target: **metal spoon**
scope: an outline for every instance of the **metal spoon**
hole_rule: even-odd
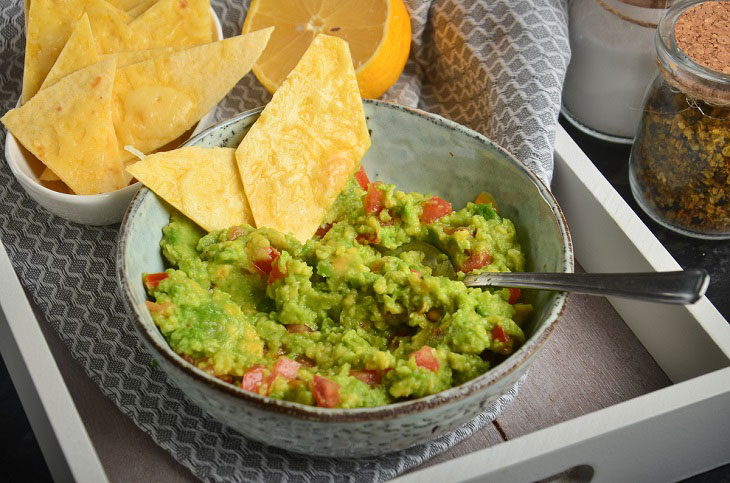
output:
[[[662,272],[597,274],[589,273],[536,273],[506,272],[484,273],[466,276],[463,281],[468,286],[492,286],[546,289],[596,295],[615,296],[656,302],[676,304],[693,304],[704,294],[709,284],[709,274],[703,269],[689,269],[682,271]]]
[[[477,287],[489,286],[545,289],[595,295],[612,296],[675,304],[693,304],[703,296],[709,284],[710,278],[705,269],[689,269],[683,271],[661,272],[596,274],[588,273],[536,273],[514,272],[489,272],[466,276],[463,280],[466,286]],[[434,274],[456,279],[456,270],[446,254],[433,245],[423,242],[411,242],[384,254],[396,256],[404,251],[419,251],[425,254],[423,263],[432,268]]]

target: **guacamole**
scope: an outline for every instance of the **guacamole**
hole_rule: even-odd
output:
[[[523,271],[524,259],[511,220],[500,217],[489,203],[469,203],[462,210],[452,211],[451,204],[437,197],[396,191],[392,185],[369,182],[359,173],[347,184],[314,237],[303,244],[292,237],[267,228],[236,226],[207,234],[180,214],[173,214],[169,224],[163,228],[162,252],[172,266],[163,273],[145,275],[144,282],[152,300],[146,303],[157,325],[173,350],[204,371],[247,390],[270,397],[323,407],[350,408],[376,406],[437,393],[481,375],[500,357],[509,354],[525,340],[519,323],[530,310],[530,305],[519,303],[519,290],[467,288],[459,279],[471,271]],[[459,271],[454,280],[438,274],[438,265],[425,263],[425,252],[408,247],[420,241],[439,247]]]

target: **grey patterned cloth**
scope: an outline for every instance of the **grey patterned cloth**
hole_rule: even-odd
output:
[[[517,395],[516,387],[495,403],[489,410],[454,432],[407,450],[375,458],[353,459],[316,458],[293,454],[246,439],[197,407],[154,365],[152,356],[143,348],[122,305],[115,281],[114,258],[118,226],[92,227],[74,224],[47,213],[26,195],[4,162],[0,162],[0,236],[22,283],[62,341],[103,392],[146,433],[201,479],[212,481],[331,481],[335,480],[378,481],[390,479],[456,444],[488,424]],[[411,55],[401,80],[386,94],[385,98],[434,112],[481,131],[512,152],[548,182],[552,173],[552,154],[563,80],[569,57],[565,0],[435,0],[431,1],[405,0],[412,18],[413,40]],[[0,113],[14,107],[21,90],[24,48],[23,9],[21,0],[0,0]],[[267,102],[268,96],[251,74],[244,78],[219,106],[216,117],[221,120]],[[225,37],[239,34],[249,0],[213,0],[213,5],[222,22]],[[0,145],[4,151],[5,130],[0,133]]]

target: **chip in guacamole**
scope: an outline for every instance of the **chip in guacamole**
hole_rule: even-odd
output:
[[[207,231],[217,230],[239,224],[253,224],[253,219],[238,176],[233,148],[216,148],[184,147],[172,151],[153,154],[127,168],[128,172]]]
[[[339,38],[326,35],[317,35],[299,62],[276,92],[237,149],[236,156],[245,192],[257,226],[264,226],[291,233],[303,243],[313,235],[325,214],[345,185],[370,145],[360,94],[347,42]]]

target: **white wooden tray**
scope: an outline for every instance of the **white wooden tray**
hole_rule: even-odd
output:
[[[577,467],[573,475],[593,476],[594,481],[667,481],[689,476],[730,462],[730,326],[706,298],[691,307],[663,306],[615,299],[609,301],[674,384],[670,386],[630,400],[401,477],[400,481],[537,481]],[[100,460],[58,368],[4,251],[0,244],[0,279],[4,281],[0,293],[0,349],[55,481],[107,481]],[[577,261],[589,272],[676,270],[679,266],[564,131],[558,127],[553,188],[565,212],[573,237]]]
[[[674,385],[630,400],[404,476],[396,480],[402,482],[445,481],[539,481],[569,471],[581,481],[670,481],[688,477],[730,462],[730,325],[707,299],[703,298],[693,306],[668,306],[616,299],[608,299]],[[563,129],[559,127],[556,142],[555,171],[552,188],[565,214],[573,238],[576,260],[589,272],[656,271],[677,270],[681,268]]]

